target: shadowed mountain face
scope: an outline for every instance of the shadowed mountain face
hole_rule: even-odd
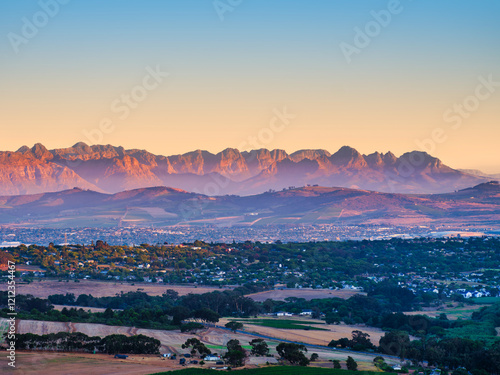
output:
[[[15,152],[0,152],[0,195],[30,194],[57,191],[74,187],[110,193],[133,189],[163,185],[209,195],[237,194],[242,195],[257,194],[271,189],[278,190],[291,186],[315,185],[348,187],[385,192],[410,193],[440,193],[472,186],[488,180],[488,176],[456,170],[443,165],[441,161],[423,152],[414,151],[405,154],[398,158],[391,153],[363,155],[347,145],[331,155],[327,150],[300,150],[289,155],[283,150],[272,150],[262,149],[245,152],[229,148],[216,154],[199,150],[180,155],[165,156],[155,155],[146,151],[106,145],[89,146],[81,142],[69,148],[49,150],[39,143],[31,148],[24,146]]]
[[[32,227],[82,227],[200,225],[242,226],[247,227],[275,224],[375,224],[408,226],[433,224],[462,225],[478,224],[490,228],[498,228],[500,221],[500,186],[498,182],[489,182],[451,193],[427,195],[413,195],[385,193],[344,188],[306,187],[250,196],[238,196],[230,195],[214,197],[163,187],[141,188],[113,194],[106,194],[88,190],[74,189],[51,193],[15,196],[0,196],[0,224],[28,225]]]

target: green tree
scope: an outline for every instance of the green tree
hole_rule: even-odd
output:
[[[292,343],[280,343],[276,348],[277,351],[281,358],[287,361],[291,364],[294,365],[307,366],[311,361],[305,356],[304,352],[307,352],[307,348],[304,345]]]
[[[225,327],[231,329],[231,331],[236,332],[236,330],[242,329],[243,328],[243,324],[241,322],[231,321],[227,323],[226,322]]]
[[[391,355],[401,357],[399,358],[404,359],[410,344],[408,333],[401,331],[393,331],[389,332],[386,332],[384,336],[380,339],[379,344],[380,348],[383,353]]]
[[[375,347],[371,342],[369,338],[371,336],[367,333],[363,333],[363,332],[358,330],[354,330],[353,332],[352,330],[352,339],[350,343],[350,345],[353,349],[354,350],[358,351],[362,351],[370,349],[375,349]]]
[[[211,353],[210,349],[205,346],[199,339],[195,338],[189,338],[183,345],[182,343],[182,348],[185,349],[191,347],[192,347],[192,351],[190,352],[194,355],[198,350],[198,352],[202,357]]]
[[[255,355],[265,356],[269,354],[269,349],[267,343],[262,339],[253,339],[250,343],[251,347],[252,345],[251,353]]]
[[[195,333],[197,330],[205,328],[202,324],[195,322],[189,322],[185,324],[181,324],[180,329],[181,332],[188,332]]]
[[[352,371],[356,371],[358,366],[356,361],[350,356],[348,356],[346,363],[347,369]]]
[[[332,312],[328,312],[325,316],[325,320],[326,324],[340,324],[341,319],[340,318],[339,314]]]
[[[386,363],[385,362],[384,358],[381,356],[376,356],[373,360],[374,365],[379,368],[381,368],[382,364]]]
[[[173,324],[176,325],[180,325],[184,319],[190,318],[192,314],[190,309],[184,306],[174,306],[170,311],[171,316],[172,314],[173,320]]]
[[[227,346],[227,351],[223,357],[225,361],[229,364],[234,367],[239,367],[243,365],[246,357],[246,352],[240,344],[239,340],[233,339],[228,341]]]
[[[112,309],[108,307],[103,314],[103,317],[107,319],[112,319],[114,317],[114,313]]]
[[[195,319],[199,319],[206,322],[215,323],[219,321],[220,315],[214,311],[208,308],[205,307],[195,311],[193,315]]]
[[[342,338],[338,340],[331,340],[329,344],[327,345],[330,347],[338,347],[345,348],[350,346],[352,341],[347,338]]]

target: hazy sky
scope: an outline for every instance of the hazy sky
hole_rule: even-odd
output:
[[[357,1],[347,0],[155,0],[89,0],[55,1],[1,0],[0,8],[0,150],[10,150],[40,142],[50,148],[70,146],[78,141],[119,145],[129,148],[144,148],[159,154],[172,154],[201,149],[217,152],[227,147],[247,149],[262,147],[284,149],[290,152],[305,148],[324,148],[332,152],[347,144],[364,153],[393,151],[397,155],[415,149],[429,151],[451,167],[480,169],[500,173],[500,1],[426,0]]]

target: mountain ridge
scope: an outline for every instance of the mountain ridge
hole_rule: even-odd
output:
[[[105,145],[88,145],[82,141],[70,147],[49,150],[39,142],[32,147],[22,146],[16,151],[0,151],[0,195],[9,195],[39,193],[62,190],[77,186],[82,188],[111,193],[139,188],[163,185],[211,195],[228,194],[251,195],[272,189],[277,190],[291,186],[314,185],[349,187],[388,192],[415,193],[443,193],[451,188],[456,190],[487,181],[489,176],[452,169],[433,156],[421,151],[410,151],[397,158],[392,152],[363,155],[352,147],[344,146],[334,153],[321,149],[302,149],[289,154],[284,150],[277,149],[269,150],[264,148],[250,151],[240,151],[234,148],[227,148],[215,154],[204,150],[197,150],[169,156],[156,155],[146,150],[126,149],[121,146]]]

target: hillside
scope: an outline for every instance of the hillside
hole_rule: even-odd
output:
[[[258,226],[272,224],[320,224],[324,223],[405,225],[410,224],[443,223],[457,224],[484,223],[493,225],[500,223],[500,185],[495,181],[451,193],[428,195],[418,195],[383,193],[357,189],[310,186],[248,196],[229,195],[213,197],[187,192],[179,189],[160,187],[135,189],[113,194],[107,194],[88,190],[74,189],[51,193],[0,197],[0,223],[49,227],[87,227],[170,225],[199,225],[212,224],[228,226]]]

